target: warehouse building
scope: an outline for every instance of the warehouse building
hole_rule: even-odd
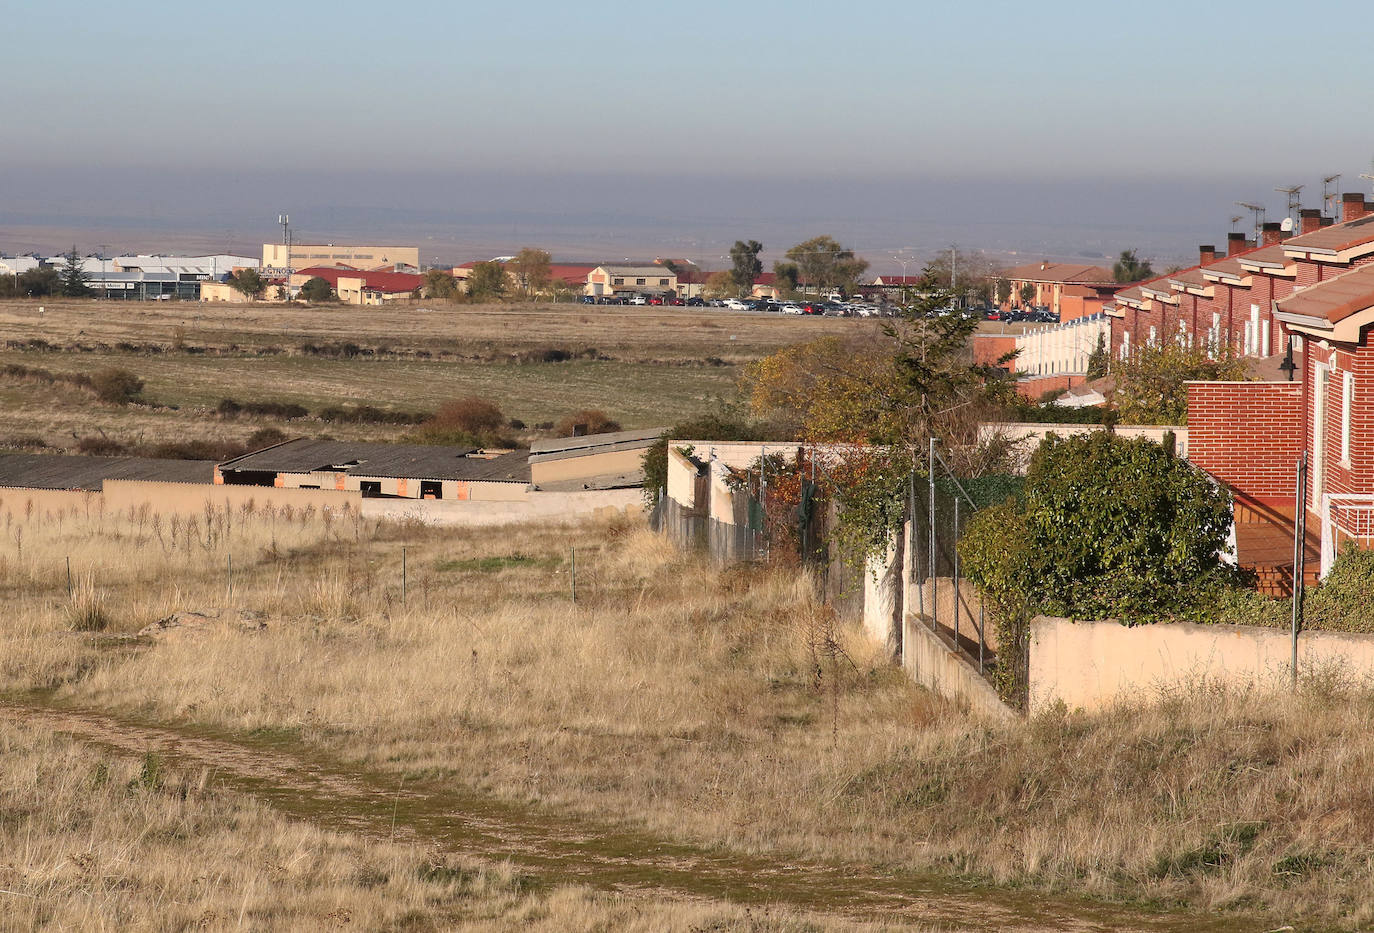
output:
[[[530,486],[530,469],[525,451],[490,453],[471,448],[355,442],[298,438],[218,464],[214,474],[215,484],[268,486],[277,488],[357,490],[366,498],[388,498],[475,501],[510,501],[523,499]]]

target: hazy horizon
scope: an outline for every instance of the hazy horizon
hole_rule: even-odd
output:
[[[1311,29],[1280,28],[1288,7],[1259,0],[1244,11],[1164,0],[1142,11],[1063,0],[1033,6],[996,0],[939,6],[870,2],[806,10],[771,0],[742,6],[709,0],[663,14],[614,0],[570,6],[534,0],[515,10],[420,1],[399,15],[360,19],[319,0],[280,5],[248,0],[228,15],[131,0],[116,14],[95,8],[31,5],[9,18],[7,115],[14,130],[0,156],[0,250],[139,250],[199,241],[255,251],[280,236],[275,217],[286,210],[299,240],[393,240],[419,245],[427,261],[462,261],[536,245],[567,259],[679,254],[715,263],[736,238],[760,239],[770,258],[813,234],[830,233],[886,270],[897,250],[925,259],[944,246],[1051,257],[1136,250],[1162,263],[1189,262],[1201,242],[1223,242],[1228,230],[1253,228],[1237,201],[1264,203],[1272,220],[1286,213],[1280,185],[1304,183],[1303,206],[1320,206],[1322,176],[1341,172],[1343,190],[1362,190],[1374,140],[1358,119],[1374,102],[1363,59],[1323,38],[1338,24],[1364,22],[1363,6],[1334,0]]]

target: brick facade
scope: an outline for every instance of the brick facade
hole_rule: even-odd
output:
[[[1291,510],[1294,497],[1295,467],[1305,448],[1303,383],[1189,382],[1189,459],[1241,495],[1270,508]]]

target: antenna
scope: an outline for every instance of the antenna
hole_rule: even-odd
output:
[[[1291,231],[1301,209],[1300,194],[1305,185],[1294,185],[1285,187],[1276,187],[1274,191],[1287,194],[1287,205],[1288,213],[1285,221],[1286,225],[1282,229],[1286,231]]]
[[[1265,206],[1247,202],[1242,202],[1236,201],[1235,204],[1247,210],[1251,211],[1254,218],[1255,234],[1255,242],[1258,243],[1261,238],[1266,210]]]
[[[1374,174],[1368,173],[1362,173],[1358,176],[1362,179],[1368,180],[1374,183]],[[1371,161],[1371,167],[1374,171],[1374,158]]]
[[[1230,224],[1232,231],[1234,231],[1238,223],[1243,219],[1243,215],[1234,215],[1230,217]]]
[[[1334,216],[1334,206],[1340,202],[1340,185],[1341,173],[1323,177],[1323,213],[1328,216]],[[1334,193],[1330,192],[1329,188],[1334,181],[1335,189]]]

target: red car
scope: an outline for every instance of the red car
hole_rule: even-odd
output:
[[[664,304],[664,298],[657,296],[653,296],[648,299],[648,304],[651,305],[660,306]]]

